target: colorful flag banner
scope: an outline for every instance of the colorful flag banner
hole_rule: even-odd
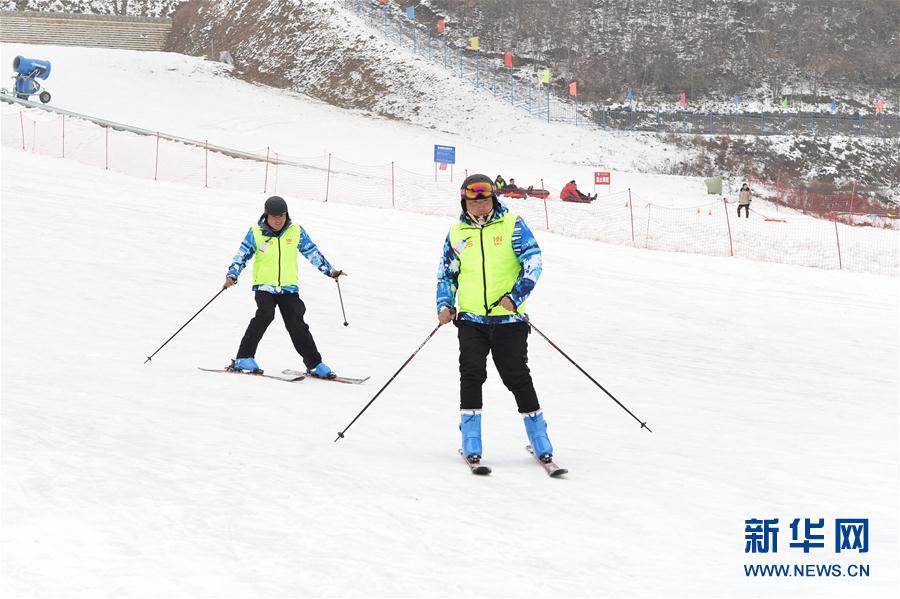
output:
[[[542,83],[548,84],[550,83],[551,75],[551,69],[547,68],[546,67],[543,71],[542,79]]]
[[[512,68],[512,54],[509,52],[505,52],[504,59],[504,66],[508,68]]]
[[[875,103],[876,114],[877,113],[883,113],[885,105],[883,100],[882,99],[878,99]]]
[[[686,95],[684,91],[683,91],[681,92],[680,93],[680,101],[682,109],[686,109]]]
[[[474,50],[478,50],[479,48],[479,38],[476,36],[470,38],[470,49]]]
[[[414,8],[415,7],[411,6],[406,9],[406,13],[407,17],[411,20],[414,20]]]
[[[444,33],[445,29],[445,22],[444,18],[439,18],[437,24],[437,29],[438,33]]]
[[[788,101],[786,97],[782,99],[782,107],[785,109],[789,108],[788,107]]]
[[[570,82],[568,85],[568,91],[570,96],[577,96],[577,82]]]

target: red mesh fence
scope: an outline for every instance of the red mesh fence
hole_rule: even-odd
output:
[[[753,180],[755,193],[806,213],[827,215],[826,219],[782,212],[767,214],[751,209],[748,218],[737,218],[735,205],[719,199],[688,208],[664,207],[628,191],[600,196],[591,203],[562,202],[557,188],[547,188],[540,179],[525,186],[533,189],[524,197],[503,197],[503,201],[534,228],[570,236],[657,250],[717,256],[733,256],[752,260],[892,275],[898,275],[898,232],[887,228],[850,226],[844,218],[860,218],[856,205],[871,207],[855,197],[802,194]],[[5,111],[2,115],[2,145],[52,157],[60,157],[138,177],[195,186],[266,194],[450,216],[459,214],[459,186],[467,171],[436,170],[428,173],[410,171],[391,162],[374,165],[355,164],[332,155],[298,157],[281,154],[269,147],[248,152],[224,148],[162,134],[139,134],[75,118],[22,111]],[[842,212],[841,201],[849,208]],[[888,213],[883,218],[893,223]]]
[[[756,194],[774,203],[805,213],[855,226],[864,226],[900,229],[900,207],[890,208],[857,191],[855,187],[848,192],[837,192],[827,193],[795,188],[779,180],[774,182],[762,180],[751,176],[749,180],[753,186]]]

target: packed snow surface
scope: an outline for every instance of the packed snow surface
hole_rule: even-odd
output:
[[[218,292],[238,243],[262,211],[263,193],[223,192],[135,178],[3,147],[2,173],[2,595],[64,597],[503,596],[894,596],[898,583],[898,286],[890,277],[637,249],[535,232],[544,254],[544,273],[528,303],[532,322],[653,430],[650,434],[536,334],[529,341],[530,365],[559,463],[571,471],[565,479],[550,480],[525,451],[526,436],[512,398],[490,365],[484,407],[485,459],[495,470],[489,478],[471,476],[459,457],[457,348],[453,326],[442,327],[339,442],[333,439],[435,328],[434,291],[439,252],[452,218],[288,198],[292,218],[303,224],[333,265],[350,273],[340,284],[350,326],[344,328],[335,284],[303,262],[300,293],[324,360],[341,374],[373,377],[361,387],[309,380],[298,384],[198,371],[228,363],[255,308],[246,272],[237,286],[223,293],[146,365],[143,360]],[[111,119],[248,149],[281,141],[292,153],[373,151],[430,163],[431,144],[453,140],[397,123],[368,120],[293,97],[289,114],[277,93],[265,106],[235,93],[240,81],[191,77],[200,63],[183,57],[185,72],[139,72],[143,55],[121,56],[121,84],[88,98],[86,80],[58,95],[60,106]],[[869,564],[867,578],[747,578],[744,564]],[[257,359],[269,372],[301,366],[278,317],[262,341]],[[834,552],[836,518],[869,518],[869,553]],[[778,554],[745,554],[745,520],[779,518]],[[507,155],[487,144],[469,150],[489,164],[524,170],[544,157],[540,144]],[[826,547],[807,553],[789,546],[794,518],[825,519]],[[169,94],[197,84],[209,101],[173,109]],[[656,188],[697,185],[691,179],[660,178]],[[94,81],[108,85],[109,66],[99,66]]]

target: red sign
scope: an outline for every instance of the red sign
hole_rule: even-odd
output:
[[[575,82],[570,82],[568,86],[568,91],[570,96],[576,96],[577,94],[577,83]]]
[[[439,170],[446,170],[447,168],[447,164],[445,163],[439,163]]]
[[[444,18],[439,18],[437,24],[437,31],[442,34],[445,30],[445,23]]]
[[[512,54],[509,52],[505,52],[504,59],[504,66],[508,68],[512,68]]]
[[[594,185],[611,185],[611,172],[594,172]]]

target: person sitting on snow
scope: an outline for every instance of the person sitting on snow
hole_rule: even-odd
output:
[[[590,195],[582,194],[577,188],[575,180],[572,180],[564,186],[560,193],[560,198],[565,201],[588,202],[592,201],[597,198],[596,194],[592,196]]]

